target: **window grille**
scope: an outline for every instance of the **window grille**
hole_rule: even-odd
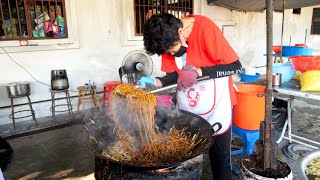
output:
[[[0,0],[0,41],[13,40],[45,39],[66,38],[68,37],[67,30],[67,23],[65,7],[65,0]]]
[[[315,8],[314,7],[313,12],[311,27],[311,34],[320,34],[320,8]]]
[[[193,14],[193,6],[194,8],[193,0],[136,0],[134,1],[135,15],[135,34],[138,35],[142,35],[143,33],[143,26],[147,19],[151,17],[152,15],[166,12],[174,15],[178,18],[181,18],[190,14]]]

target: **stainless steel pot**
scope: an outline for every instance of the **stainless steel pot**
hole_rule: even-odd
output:
[[[307,166],[313,159],[320,158],[320,150],[316,150],[311,152],[305,154],[305,155],[298,158],[298,162],[297,171],[298,174],[301,179],[302,180],[308,180],[307,175],[306,177],[305,171]]]
[[[8,83],[10,84],[6,85],[7,92],[9,97],[21,97],[25,96],[30,95],[30,83],[28,82],[14,82],[12,83]]]

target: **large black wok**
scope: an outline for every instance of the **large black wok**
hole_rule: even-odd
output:
[[[213,135],[217,133],[221,128],[221,124],[217,123],[213,125],[218,130],[215,132],[210,124],[206,120],[201,117],[189,112],[181,110],[174,110],[172,111],[163,112],[157,111],[156,116],[156,123],[159,128],[160,132],[169,132],[170,128],[174,125],[177,129],[188,128],[186,131],[192,133],[192,135],[201,132],[197,139],[197,141],[201,139],[207,139],[204,143],[200,143],[192,149],[192,153],[184,159],[179,161],[145,166],[142,165],[132,164],[115,160],[102,155],[103,150],[117,141],[115,130],[114,122],[110,117],[108,113],[95,111],[95,112],[90,114],[86,119],[93,124],[85,126],[88,128],[89,147],[92,152],[98,157],[114,163],[117,163],[122,165],[133,166],[139,168],[147,168],[151,169],[156,168],[163,168],[176,166],[181,163],[197,156],[205,152],[213,144],[214,140]],[[92,137],[91,139],[90,136],[95,138],[95,141]]]

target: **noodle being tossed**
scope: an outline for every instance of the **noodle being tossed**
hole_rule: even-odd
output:
[[[191,149],[198,144],[207,141],[204,139],[198,139],[199,133],[193,135],[184,128],[179,130],[174,127],[171,127],[169,133],[162,133],[158,131],[155,121],[156,105],[156,96],[141,89],[129,84],[122,84],[113,89],[112,99],[113,107],[111,113],[112,117],[115,122],[116,129],[115,130],[117,141],[103,152],[103,156],[119,161],[127,163],[143,165],[151,165],[174,162],[182,160],[192,153]]]

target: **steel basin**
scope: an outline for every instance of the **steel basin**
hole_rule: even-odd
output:
[[[320,157],[320,149],[318,150],[317,150],[307,153],[303,156],[300,156],[297,161],[297,172],[299,176],[302,180],[308,180],[308,179],[305,173],[305,170],[307,166],[312,160]]]
[[[21,97],[25,96],[30,95],[30,83],[28,82],[14,82],[12,83],[8,83],[10,84],[6,85],[7,92],[9,97],[11,98],[11,97],[15,98],[13,97]]]

